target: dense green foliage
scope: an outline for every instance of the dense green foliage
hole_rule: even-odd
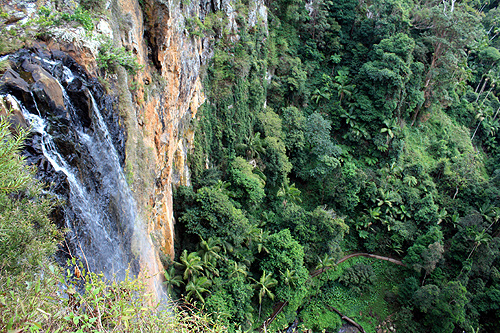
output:
[[[327,306],[343,309],[344,313],[372,330],[387,318],[403,332],[498,331],[499,313],[500,206],[499,169],[500,153],[498,136],[500,103],[498,83],[500,71],[498,3],[382,0],[372,2],[315,0],[283,0],[266,2],[269,8],[267,22],[257,15],[257,22],[250,21],[255,4],[243,2],[235,5],[237,30],[229,30],[228,17],[219,11],[191,24],[191,38],[213,37],[216,45],[206,84],[209,98],[194,124],[197,141],[190,157],[193,187],[178,189],[175,204],[180,247],[193,257],[198,257],[200,267],[172,292],[187,294],[187,284],[198,282],[202,276],[211,281],[197,297],[208,310],[227,314],[227,321],[245,328],[258,327],[271,312],[274,302],[289,301],[270,329],[287,327],[297,315],[302,327],[333,330],[341,324],[338,315]],[[382,280],[382,271],[362,262],[338,273],[307,279],[307,272],[331,267],[346,252],[369,252],[399,258],[408,266],[392,268],[393,279]],[[218,250],[209,255],[202,242],[209,242]],[[374,313],[369,319],[351,304],[364,304],[362,312]],[[176,266],[179,276],[187,266],[182,262]]]
[[[200,313],[198,309],[186,306],[172,306],[168,308],[157,303],[153,294],[146,284],[146,280],[127,278],[122,281],[110,281],[105,279],[102,274],[97,274],[86,271],[81,264],[74,259],[68,263],[71,268],[65,271],[54,265],[49,264],[39,267],[39,274],[29,274],[25,272],[13,276],[0,273],[0,328],[4,332],[178,332],[186,333],[199,332],[226,332],[225,328],[215,323],[213,315]],[[74,273],[78,268],[80,273],[77,277]]]
[[[141,69],[142,67],[137,61],[136,57],[132,53],[131,51],[126,51],[124,47],[115,47],[113,44],[113,40],[106,40],[100,45],[98,54],[96,60],[100,68],[106,72],[115,73],[118,66],[122,66],[130,75],[135,75],[137,71]]]

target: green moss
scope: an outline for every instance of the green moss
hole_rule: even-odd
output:
[[[90,32],[94,30],[94,25],[92,16],[90,12],[86,10],[81,7],[77,7],[74,12],[74,13],[71,14],[63,13],[60,18],[66,21],[73,21],[77,22],[82,25],[85,30],[89,32]]]
[[[469,154],[476,155],[481,158],[475,151],[470,139],[470,131],[466,128],[457,124],[446,114],[440,110],[433,112],[429,119],[418,126],[412,127],[405,127],[404,131],[405,143],[405,149],[404,160],[409,163],[417,161],[428,171],[435,168],[440,158],[454,158]],[[481,173],[485,172],[482,166]]]

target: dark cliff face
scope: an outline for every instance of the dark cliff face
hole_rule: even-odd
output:
[[[0,88],[3,104],[7,109],[17,110],[14,119],[31,128],[32,133],[26,143],[24,154],[28,163],[37,167],[37,177],[48,184],[48,190],[64,202],[54,214],[53,219],[60,227],[68,229],[65,245],[61,252],[63,258],[67,254],[85,256],[93,270],[102,270],[109,274],[122,270],[119,275],[123,274],[128,263],[132,263],[132,272],[139,273],[139,258],[133,252],[131,246],[135,231],[133,227],[135,204],[127,192],[126,181],[120,173],[125,160],[125,150],[126,134],[116,110],[116,99],[105,94],[103,87],[69,56],[61,52],[50,52],[40,45],[30,50],[21,50],[8,57],[10,67],[0,80]],[[121,251],[112,253],[113,247],[118,247]]]
[[[112,134],[113,143],[118,149],[122,163],[125,159],[124,150],[126,139],[126,132],[124,127],[120,125],[120,120],[116,110],[116,98],[107,94],[96,78],[91,76],[71,57],[65,53],[58,51],[49,51],[42,43],[30,49],[23,49],[8,56],[9,68],[0,80],[2,93],[10,93],[21,101],[30,112],[40,112],[42,116],[47,116],[53,120],[54,126],[66,126],[70,125],[83,130],[90,130],[91,116],[93,107],[91,94],[99,107],[103,112],[103,116]],[[69,106],[65,101],[65,93],[72,102]]]
[[[119,153],[121,163],[124,164],[126,135],[125,128],[121,127],[119,117],[116,111],[116,99],[106,94],[102,86],[69,56],[61,52],[48,52],[41,47],[28,50],[23,49],[8,57],[10,67],[3,76],[0,82],[0,93],[5,94],[10,94],[18,99],[29,112],[45,117],[50,122],[49,134],[53,135],[58,148],[74,167],[81,167],[86,163],[85,158],[88,154],[84,151],[80,151],[81,147],[77,146],[74,132],[75,130],[92,131],[91,120],[93,109],[93,97],[99,109],[103,111],[103,116],[110,131],[113,143]],[[42,157],[29,152],[36,149],[36,145],[27,144],[26,153],[31,164],[42,166]],[[35,133],[29,140],[34,141],[38,139]],[[71,81],[66,80],[69,74],[73,77]],[[64,96],[72,102],[68,105]]]

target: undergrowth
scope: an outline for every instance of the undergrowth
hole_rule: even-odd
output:
[[[126,69],[129,74],[134,75],[136,74],[138,70],[142,69],[142,67],[137,61],[136,57],[131,53],[133,52],[128,51],[123,47],[114,47],[112,40],[106,40],[99,49],[99,53],[96,60],[100,68],[107,72],[115,73],[117,66],[122,66]]]
[[[343,315],[352,319],[362,326],[366,332],[375,332],[377,326],[397,311],[397,305],[393,296],[397,292],[394,288],[407,274],[405,269],[388,262],[362,257],[356,257],[340,264],[334,269],[327,270],[313,280],[302,309],[299,315],[303,321],[302,327],[319,332],[323,330],[336,331],[344,322],[341,318],[332,308],[338,309]],[[343,276],[348,269],[362,265],[372,266],[373,282],[357,288],[353,285],[347,286],[339,282],[339,278]]]
[[[7,332],[155,332],[224,332],[224,327],[218,326],[212,317],[191,306],[175,304],[159,304],[153,293],[148,290],[146,279],[127,277],[124,281],[108,280],[102,275],[86,271],[82,264],[73,259],[69,262],[66,270],[51,264],[42,265],[36,274],[25,273],[14,276],[0,275],[0,331]]]

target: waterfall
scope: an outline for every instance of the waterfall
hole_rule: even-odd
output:
[[[140,219],[134,199],[123,170],[119,154],[113,142],[113,138],[95,96],[90,89],[95,82],[82,74],[83,70],[73,62],[71,68],[65,65],[62,60],[49,60],[39,56],[23,55],[11,59],[26,71],[31,70],[35,83],[31,83],[29,95],[26,91],[27,82],[21,82],[21,76],[12,70],[9,75],[15,79],[3,79],[2,98],[11,108],[21,110],[33,133],[32,151],[38,149],[39,153],[32,153],[30,158],[40,165],[48,164],[42,172],[42,178],[55,179],[59,177],[65,184],[54,186],[56,194],[65,198],[64,213],[64,226],[69,231],[65,241],[70,244],[66,250],[73,256],[78,257],[90,270],[103,273],[109,278],[124,279],[128,267],[134,276],[146,268],[151,273],[158,271],[149,238],[145,229],[145,223]],[[65,105],[57,104],[57,97],[60,91]],[[36,81],[36,75],[43,75],[45,81]],[[155,278],[155,289],[159,291],[159,284]],[[48,96],[47,101],[39,96]]]
[[[125,230],[120,229],[134,227],[136,217],[133,200],[127,186],[123,186],[124,178],[122,170],[117,162],[116,153],[109,145],[97,140],[93,137],[78,130],[80,142],[85,144],[103,177],[103,186],[104,196],[98,191],[87,190],[79,179],[78,171],[71,167],[58,151],[52,137],[46,130],[47,124],[45,120],[39,116],[28,112],[18,101],[19,106],[34,132],[40,134],[42,141],[42,149],[44,155],[56,171],[64,174],[70,186],[69,200],[67,209],[73,210],[73,214],[66,214],[65,225],[70,232],[69,238],[75,242],[78,257],[83,258],[92,270],[104,272],[108,275],[115,274],[120,278],[124,278],[124,273],[131,259],[124,248],[124,242],[120,240],[119,233],[125,234]],[[119,215],[120,219],[116,221],[105,212],[105,205],[108,201],[103,197],[108,195],[116,199],[123,213]],[[82,221],[82,225],[77,225],[70,215],[76,216]],[[122,228],[114,224],[117,222],[121,224]],[[14,99],[9,94],[8,99]]]

